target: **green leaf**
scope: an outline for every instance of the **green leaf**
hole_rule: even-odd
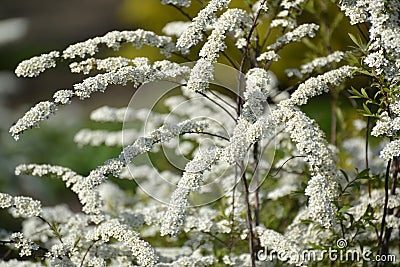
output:
[[[361,88],[361,93],[365,98],[369,99],[369,97],[365,89],[366,88]]]
[[[370,110],[366,104],[364,102],[363,104],[363,108],[367,115],[373,116],[372,112]]]
[[[343,213],[349,209],[350,208],[352,207],[348,205],[343,206],[338,212],[341,213]]]

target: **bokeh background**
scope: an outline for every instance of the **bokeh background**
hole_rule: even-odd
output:
[[[54,92],[59,89],[71,88],[73,84],[82,80],[84,76],[68,73],[68,62],[61,63],[57,68],[48,70],[37,78],[16,78],[13,72],[18,63],[24,59],[54,50],[62,50],[70,44],[103,34],[113,30],[123,30],[141,28],[154,31],[160,35],[164,24],[173,21],[186,20],[184,16],[172,7],[161,5],[160,0],[93,0],[89,1],[73,0],[59,0],[55,1],[45,0],[1,0],[0,7],[0,191],[15,195],[21,194],[39,199],[46,205],[53,205],[59,203],[69,203],[73,209],[78,210],[79,206],[76,198],[61,181],[28,177],[18,177],[13,174],[15,166],[22,163],[46,163],[66,166],[84,175],[107,159],[119,154],[120,148],[98,147],[77,147],[73,141],[74,134],[83,127],[95,129],[107,127],[117,129],[122,125],[101,125],[88,121],[90,111],[104,105],[119,107],[126,106],[132,95],[132,87],[113,87],[104,94],[99,93],[90,99],[83,102],[78,100],[64,107],[50,120],[41,124],[41,128],[25,132],[20,141],[15,142],[8,132],[9,127],[31,107],[41,100],[51,99]],[[292,83],[284,77],[284,69],[297,67],[311,58],[312,50],[311,44],[300,43],[291,45],[280,53],[282,60],[272,68],[279,80],[281,89],[287,88]],[[347,19],[339,16],[336,6],[327,0],[328,5],[325,9],[326,14],[310,15],[306,13],[301,17],[304,22],[320,21],[323,16],[332,21],[338,19],[337,30],[332,33],[331,42],[332,51],[339,49],[345,50],[352,44],[346,33],[357,31],[349,26]],[[306,109],[306,112],[318,121],[329,137],[330,133],[331,114],[329,108],[320,108],[330,106],[330,95],[315,99]],[[153,60],[162,59],[157,49],[145,47],[140,51],[128,46],[123,46],[119,54],[127,57],[146,56]],[[0,211],[0,229],[17,230],[19,225],[4,211]],[[193,0],[192,8],[185,10],[193,17],[202,6],[200,1]],[[342,99],[342,107],[351,106],[347,99]],[[241,6],[243,1],[233,1],[232,6]],[[102,56],[116,54],[111,51],[103,51]],[[240,54],[233,51],[233,57],[239,61]],[[171,58],[179,62],[183,62],[181,58]],[[310,9],[321,8],[313,6],[311,1]],[[234,43],[230,43],[228,49],[232,49]],[[321,57],[325,51],[321,48]]]

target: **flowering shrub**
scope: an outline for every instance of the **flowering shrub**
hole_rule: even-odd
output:
[[[133,31],[115,31],[69,46],[63,51],[54,51],[21,62],[15,72],[20,77],[34,77],[63,61],[70,62],[70,71],[89,76],[71,88],[56,91],[52,100],[40,102],[32,108],[10,128],[11,135],[18,141],[22,133],[48,119],[61,107],[78,98],[84,100],[107,90],[110,85],[122,85],[135,89],[131,102],[124,108],[104,106],[91,112],[91,121],[123,123],[122,131],[81,129],[73,140],[80,146],[121,146],[120,155],[101,164],[88,174],[79,174],[68,168],[43,164],[24,164],[16,167],[15,174],[61,179],[77,196],[82,207],[80,212],[74,212],[65,205],[43,208],[40,202],[29,197],[0,193],[0,207],[8,209],[13,216],[23,218],[21,232],[1,231],[0,244],[19,251],[19,257],[5,260],[0,266],[242,266],[331,264],[335,265],[361,263],[381,259],[377,264],[394,263],[399,254],[400,203],[398,175],[400,168],[400,96],[398,87],[400,80],[400,2],[385,0],[345,0],[338,2],[297,0],[243,1],[242,8],[233,8],[229,0],[198,1],[203,7],[188,0],[161,0],[162,4],[172,6],[189,20],[168,23],[163,30],[169,37],[140,29]],[[99,58],[101,46],[117,51],[124,42],[139,48],[144,45],[159,48],[160,53],[175,60],[151,61],[144,57],[131,58],[117,57]],[[310,100],[328,93],[331,100],[331,137],[329,141],[318,123],[303,110]],[[304,63],[285,71],[286,78],[279,78],[270,70],[282,60],[284,50],[294,42],[304,42],[308,48]],[[344,14],[357,28],[358,34],[348,34],[355,46],[332,51],[332,36]],[[149,108],[138,108],[141,93],[153,89]],[[327,16],[330,9],[335,18],[304,23],[305,18]],[[124,190],[118,186],[118,179],[130,180],[132,190]],[[352,111],[344,114],[339,99],[353,104]],[[349,259],[346,249],[362,253],[362,257]],[[334,249],[342,256],[333,259],[323,254]],[[318,258],[305,257],[303,252],[309,250],[320,253]],[[165,156],[173,167],[167,168],[158,163]],[[192,5],[199,10],[193,18],[186,10]],[[313,104],[321,111],[327,107]],[[183,59],[196,61],[181,64]]]

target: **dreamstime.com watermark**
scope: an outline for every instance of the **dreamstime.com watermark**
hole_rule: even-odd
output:
[[[313,250],[291,251],[278,251],[271,249],[266,249],[258,251],[257,255],[259,261],[272,261],[276,259],[280,261],[299,262],[318,262],[326,260],[333,262],[337,261],[346,262],[366,261],[367,262],[379,262],[396,263],[396,256],[391,254],[385,255],[374,255],[373,252],[367,249],[362,250],[356,249],[346,249],[347,245],[347,241],[344,239],[338,239],[336,243],[337,249],[332,248],[321,250]]]

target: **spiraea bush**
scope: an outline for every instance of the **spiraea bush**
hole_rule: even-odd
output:
[[[86,77],[71,88],[56,91],[52,99],[35,104],[9,130],[16,141],[28,130],[48,119],[63,106],[79,99],[84,100],[106,91],[112,85],[122,85],[132,92],[132,98],[125,108],[105,106],[92,111],[90,118],[94,121],[121,124],[121,131],[81,129],[73,140],[80,146],[121,146],[121,154],[103,163],[89,173],[78,173],[66,167],[32,163],[16,166],[15,174],[60,179],[79,199],[82,211],[74,212],[65,204],[47,208],[30,197],[0,193],[0,207],[8,210],[14,217],[23,219],[21,232],[1,231],[0,244],[18,252],[14,257],[4,256],[0,266],[277,266],[296,265],[395,265],[399,256],[400,199],[399,195],[400,145],[400,95],[398,87],[400,80],[400,2],[388,0],[346,0],[340,1],[308,0],[237,1],[221,0],[201,1],[179,0],[162,0],[161,4],[171,6],[188,20],[171,22],[163,28],[164,36],[142,29],[110,32],[69,46],[63,51],[53,51],[21,62],[14,72],[19,77],[35,77],[62,61],[69,63],[71,73],[80,73]],[[158,48],[165,59],[153,62],[145,57],[102,57],[100,50],[118,50],[125,42],[139,49],[144,45]],[[330,140],[318,123],[306,111],[307,107],[331,114]],[[286,58],[285,50],[294,50],[304,58],[280,74],[274,67]],[[335,32],[349,29],[348,44],[334,43]],[[146,93],[149,99],[147,109],[135,105],[144,101]],[[128,180],[129,187],[119,187],[119,179]],[[337,27],[346,23],[348,27]]]

